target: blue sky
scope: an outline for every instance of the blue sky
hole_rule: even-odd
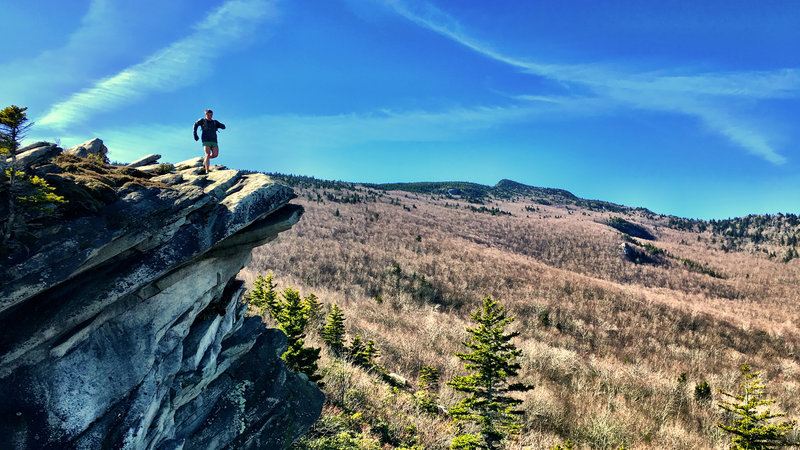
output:
[[[781,212],[800,213],[800,51],[800,1],[623,1],[317,0],[141,1],[101,0],[61,2],[42,0],[3,5],[7,34],[24,36],[3,52],[0,103],[27,106],[30,119],[36,122],[27,141],[59,139],[64,148],[98,136],[109,146],[111,160],[125,162],[154,152],[173,162],[202,155],[202,147],[192,139],[191,125],[209,107],[228,128],[220,133],[220,156],[215,162],[233,168],[290,173],[359,182],[437,181],[454,180],[493,184],[504,177],[531,185],[566,189],[582,197],[650,208],[655,212],[708,219]]]

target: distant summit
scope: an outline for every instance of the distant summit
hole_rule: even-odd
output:
[[[654,213],[645,208],[637,207],[630,207],[604,201],[583,199],[566,190],[553,188],[535,187],[507,179],[503,179],[493,186],[489,186],[475,183],[454,181],[370,184],[364,184],[364,186],[387,191],[394,190],[423,194],[433,194],[448,197],[457,197],[478,204],[483,204],[491,198],[500,199],[506,199],[527,198],[536,203],[547,205],[554,205],[574,206],[596,211],[607,211],[620,213],[634,211],[654,215]]]
[[[559,197],[565,200],[579,200],[576,196],[570,192],[562,189],[535,187],[527,185],[507,179],[502,179],[492,189],[495,195],[506,192],[513,196],[529,196],[552,197]]]

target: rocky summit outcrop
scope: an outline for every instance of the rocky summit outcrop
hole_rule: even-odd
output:
[[[294,193],[265,175],[218,168],[202,175],[200,158],[176,164],[157,164],[154,156],[129,168],[103,163],[105,146],[93,141],[70,155],[50,143],[37,143],[19,158],[28,174],[41,176],[70,202],[58,207],[54,217],[38,217],[26,232],[26,241],[3,259],[0,275],[0,435],[3,448],[126,448],[137,449],[284,448],[301,435],[319,416],[324,396],[305,376],[288,372],[280,357],[287,345],[283,332],[265,328],[259,316],[246,316],[247,307],[241,300],[245,287],[235,277],[250,258],[251,249],[269,241],[298,221],[303,208],[288,203]]]

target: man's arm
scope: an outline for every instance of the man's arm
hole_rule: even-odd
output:
[[[226,129],[225,125],[218,121],[216,121],[217,127],[221,129]]]
[[[201,123],[202,119],[200,119],[194,123],[193,130],[193,134],[195,141],[199,140],[199,138],[197,134],[197,128],[201,126]]]

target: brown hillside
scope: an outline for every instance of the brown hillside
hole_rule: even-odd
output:
[[[415,382],[423,364],[439,368],[445,381],[463,369],[453,353],[462,349],[470,316],[487,294],[501,301],[517,318],[513,325],[521,334],[516,343],[524,352],[522,380],[537,387],[524,395],[525,427],[516,446],[546,449],[569,438],[581,448],[728,448],[729,440],[715,426],[723,417],[716,405],[718,389],[735,390],[740,366],[746,363],[763,372],[771,396],[778,399],[778,408],[796,419],[800,413],[800,260],[784,261],[783,255],[792,248],[776,239],[758,242],[721,235],[720,227],[676,226],[676,220],[628,208],[612,212],[523,195],[487,199],[480,205],[446,194],[420,194],[286,177],[306,210],[302,220],[267,247],[257,249],[243,275],[251,282],[258,275],[273,271],[279,287],[291,285],[305,294],[315,292],[324,303],[338,303],[346,311],[348,332],[374,339],[382,351],[381,364]],[[447,447],[453,432],[444,419],[435,419],[440,429],[424,433],[421,444],[431,448]],[[656,240],[633,239],[607,224],[616,217],[652,232]],[[715,395],[711,402],[695,402],[694,387],[706,379]],[[457,395],[442,383],[441,402],[445,408],[457,403]],[[420,429],[433,425],[420,418]],[[774,227],[763,231],[778,236]]]

